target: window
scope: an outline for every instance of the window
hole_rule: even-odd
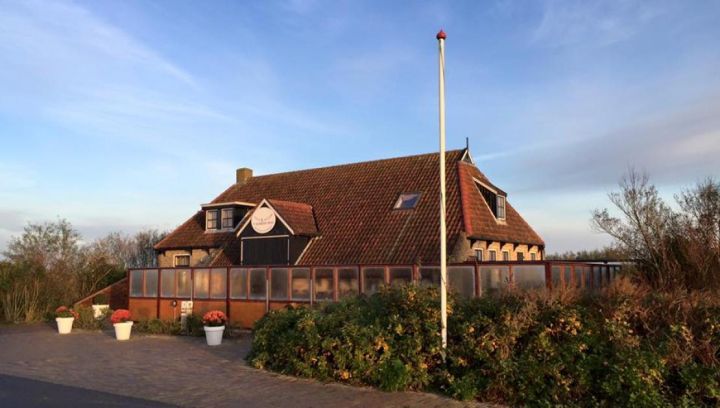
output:
[[[228,209],[222,209],[221,214],[221,224],[223,229],[232,229],[234,226],[234,209],[230,208],[226,208]]]
[[[298,269],[293,269],[291,275],[291,300],[310,300],[310,270],[306,268],[300,268]]]
[[[213,299],[225,299],[227,294],[226,292],[227,272],[226,268],[215,268],[211,270],[210,287],[210,297]]]
[[[524,261],[524,253],[520,252],[518,252],[516,256],[517,256],[517,260],[520,261]]]
[[[209,210],[207,211],[206,212],[206,230],[214,230],[218,229],[218,211],[216,210]]]
[[[480,267],[481,291],[484,293],[490,293],[499,290],[508,286],[510,282],[509,266],[495,266],[491,267]]]
[[[417,204],[419,200],[420,194],[418,193],[410,193],[406,194],[400,194],[400,195],[394,206],[394,209],[413,209]]]
[[[407,285],[412,283],[412,268],[404,267],[395,267],[390,269],[389,274],[391,286],[396,286]]]
[[[144,278],[144,274],[142,270],[132,270],[130,274],[130,295],[136,297],[141,297],[144,295],[143,282]]]
[[[385,283],[384,276],[385,268],[381,267],[372,267],[368,268],[363,268],[362,272],[363,280],[363,293],[370,295],[378,292],[381,286]]]
[[[247,269],[234,268],[230,270],[230,299],[245,299],[247,294]]]
[[[158,270],[145,270],[145,297],[157,297],[158,293]]]
[[[177,267],[186,267],[190,266],[190,255],[188,254],[183,254],[181,255],[175,255],[174,258],[174,266]]]
[[[432,286],[439,287],[441,282],[441,277],[440,268],[436,267],[420,267],[420,284],[424,286]]]
[[[477,261],[482,262],[483,260],[483,251],[482,249],[479,249],[475,250],[475,256]]]
[[[498,195],[496,200],[497,204],[496,217],[499,219],[505,219],[505,197],[503,196]]]
[[[199,298],[208,298],[209,294],[209,279],[210,277],[208,269],[196,269],[194,272],[194,277],[193,281],[194,285],[194,297]]]
[[[536,252],[535,254],[534,252],[530,254],[531,260],[531,261],[535,261],[536,259]]]
[[[473,297],[475,292],[475,276],[474,267],[448,267],[448,287],[463,297]]]
[[[524,289],[540,289],[546,287],[545,274],[545,269],[544,265],[524,265],[522,266],[516,266],[513,268],[514,282],[517,288]]]
[[[273,268],[271,271],[271,283],[270,287],[271,291],[271,299],[276,300],[288,300],[288,283],[289,273],[288,269],[284,268]]]
[[[183,298],[190,298],[192,289],[191,286],[191,271],[188,269],[184,269],[182,270],[176,270],[176,285],[177,291],[176,296]]]
[[[266,283],[267,283],[265,275],[266,270],[263,268],[258,268],[254,269],[250,269],[250,299],[266,299]]]
[[[359,283],[358,280],[358,272],[356,268],[339,268],[338,271],[338,297],[342,298],[358,294]]]
[[[502,255],[503,261],[508,261],[510,260],[509,251],[502,251]]]
[[[333,269],[329,268],[320,268],[315,270],[314,292],[315,300],[333,300],[334,292]]]
[[[175,277],[175,270],[169,269],[161,270],[161,297],[175,297],[175,284],[176,286]]]
[[[496,261],[497,259],[496,251],[494,250],[490,250],[489,253],[489,260],[492,261]]]

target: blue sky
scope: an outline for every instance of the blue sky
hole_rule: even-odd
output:
[[[429,152],[437,148],[437,78],[435,33],[442,26],[447,33],[447,118],[449,147],[463,147],[467,136],[478,167],[509,194],[509,200],[546,239],[548,252],[597,247],[608,241],[589,227],[590,210],[607,205],[606,195],[630,165],[648,171],[667,197],[703,177],[720,175],[720,2],[576,1],[421,2],[297,1],[276,2],[104,1],[0,1],[0,248],[27,223],[67,218],[89,239],[118,229],[130,233],[145,227],[172,229],[234,181],[234,168],[251,167],[259,174]]]

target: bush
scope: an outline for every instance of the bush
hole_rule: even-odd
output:
[[[96,305],[108,305],[109,303],[109,296],[105,293],[100,293],[93,298],[93,304]]]
[[[637,406],[710,406],[720,404],[720,299],[712,294],[679,292],[659,293],[620,280],[609,288],[595,295],[506,292],[477,299],[465,300],[450,297],[448,302],[449,334],[446,364],[442,362],[439,332],[439,298],[437,290],[413,287],[386,289],[370,297],[360,297],[315,307],[288,308],[270,312],[255,325],[250,361],[254,366],[293,375],[375,386],[385,390],[436,390],[459,399],[476,399],[512,405]]]
[[[139,333],[153,334],[158,335],[178,335],[182,333],[180,321],[171,321],[156,319],[152,319],[148,320],[143,320],[133,323],[133,329]]]
[[[79,306],[76,310],[78,317],[74,323],[76,328],[87,330],[100,330],[109,327],[108,318],[111,312],[110,310],[106,310],[101,318],[95,318],[93,309],[91,307]]]

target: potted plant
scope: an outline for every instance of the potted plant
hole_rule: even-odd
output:
[[[92,306],[94,317],[98,319],[102,318],[104,314],[110,307],[109,302],[109,298],[107,294],[103,293],[97,295],[93,298],[93,302]]]
[[[117,309],[111,316],[111,321],[113,324],[115,331],[116,339],[121,341],[125,340],[129,340],[133,323],[131,319],[131,314],[129,310],[123,309]]]
[[[216,346],[221,344],[227,318],[223,311],[213,310],[204,314],[203,319],[204,330],[206,337],[206,341],[209,346]]]
[[[73,323],[74,320],[79,317],[77,312],[65,306],[61,306],[56,309],[55,313],[58,332],[60,334],[68,334],[71,332]]]

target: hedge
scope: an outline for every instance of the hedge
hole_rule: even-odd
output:
[[[358,297],[314,307],[290,307],[268,313],[255,326],[250,361],[253,366],[287,374],[324,380],[375,386],[384,390],[421,390],[438,392],[460,399],[471,399],[513,405],[551,406],[715,406],[720,404],[720,298],[710,293],[657,293],[621,280],[600,293],[583,295],[574,292],[546,293],[506,292],[475,299],[459,299],[451,295],[448,304],[448,346],[445,363],[439,333],[439,295],[437,289],[417,287],[387,288],[370,297]]]

